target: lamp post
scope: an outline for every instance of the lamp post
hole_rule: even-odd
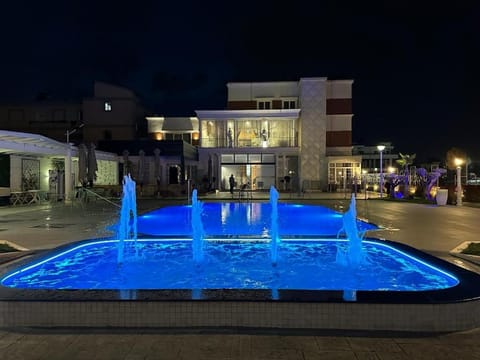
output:
[[[367,199],[367,172],[366,170],[362,170],[362,175],[364,187],[364,195],[366,201]]]
[[[462,206],[462,198],[463,192],[461,182],[461,165],[463,164],[463,160],[458,158],[455,158],[456,171],[457,185],[456,189],[457,191],[457,200],[456,205],[458,206]]]
[[[71,201],[71,187],[72,183],[71,178],[71,173],[72,163],[71,152],[70,135],[74,133],[78,130],[84,126],[83,123],[73,129],[67,130],[65,134],[66,136],[67,150],[65,164],[64,188],[65,196],[65,202]]]
[[[383,152],[385,148],[385,146],[383,145],[378,145],[377,148],[380,154],[380,198],[383,198]]]

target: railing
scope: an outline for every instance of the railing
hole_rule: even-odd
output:
[[[98,193],[87,188],[83,187],[79,187],[77,190],[77,194],[76,197],[82,202],[88,202],[91,196],[94,199],[99,199],[104,201],[119,208],[121,207],[120,205],[112,201],[106,197],[101,195]]]

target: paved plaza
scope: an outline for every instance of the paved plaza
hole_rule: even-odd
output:
[[[463,332],[446,334],[429,334],[329,331],[304,331],[248,329],[29,329],[20,328],[5,329],[0,325],[0,359],[212,359],[480,359],[480,329]],[[451,256],[448,252],[465,241],[480,241],[478,233],[480,214],[480,208],[468,203],[461,207],[395,202],[374,199],[364,200],[361,193],[357,199],[357,216],[383,227],[379,231],[367,235],[402,242],[471,270],[480,272],[476,265]],[[54,203],[26,206],[0,206],[0,240],[8,241],[31,251],[46,250],[73,241],[110,235],[119,216],[119,208],[110,203],[99,200],[86,203],[74,202],[70,204]],[[325,205],[339,211],[347,210],[350,200],[345,194],[305,194],[300,197],[282,193],[279,201]],[[139,213],[163,206],[175,204],[185,204],[187,200],[139,199],[137,205]],[[219,193],[200,200],[223,201],[230,198],[229,194]],[[267,194],[254,194],[258,201],[268,201]],[[2,262],[7,261],[13,254],[0,255]]]

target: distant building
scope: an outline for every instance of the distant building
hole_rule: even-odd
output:
[[[86,143],[92,142],[96,143],[100,140],[134,140],[141,137],[146,136],[145,122],[145,118],[146,112],[139,99],[133,91],[125,88],[97,81],[94,85],[94,97],[82,99],[83,122],[85,125],[83,129],[84,139]]]
[[[71,129],[82,123],[82,105],[80,101],[55,101],[47,98],[33,101],[0,104],[0,129],[4,130],[31,133],[45,136],[58,141],[65,142],[67,129]],[[79,138],[80,132],[71,138],[72,141]]]
[[[43,97],[34,101],[0,104],[0,129],[38,134],[63,142],[67,141],[66,132],[78,127],[83,124],[83,127],[69,136],[69,141],[78,144],[83,142],[88,143],[96,143],[100,140],[132,140],[147,135],[146,127],[145,111],[139,99],[131,90],[121,87],[97,81],[94,85],[93,97],[86,98],[78,101],[62,101],[52,100],[47,97]]]
[[[363,171],[370,173],[378,172],[380,167],[380,153],[376,145],[372,146],[360,145],[354,145],[352,149],[352,154],[361,156],[362,158],[361,166]],[[389,142],[383,142],[380,144],[385,146],[382,155],[382,169],[386,172],[390,168],[398,168],[396,161],[399,157],[398,153],[393,152],[394,146]]]

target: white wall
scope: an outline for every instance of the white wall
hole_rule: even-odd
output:
[[[353,80],[328,80],[327,83],[327,99],[348,99],[352,98],[352,88]]]

